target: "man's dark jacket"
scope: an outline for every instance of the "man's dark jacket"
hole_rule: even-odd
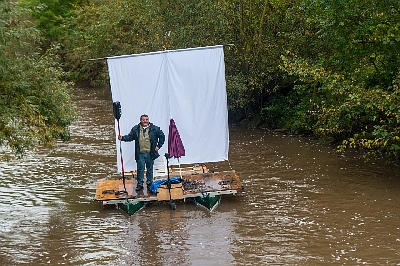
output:
[[[156,146],[160,148],[161,148],[165,141],[165,136],[162,130],[157,126],[151,123],[149,123],[149,127],[150,147],[150,156],[152,160],[154,160],[160,156],[158,152],[154,151]],[[135,140],[135,159],[137,162],[140,151],[139,143],[140,123],[138,124],[133,127],[128,135],[122,136],[122,141],[131,141]]]

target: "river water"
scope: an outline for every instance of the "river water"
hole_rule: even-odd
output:
[[[212,213],[198,206],[178,202],[176,211],[171,210],[168,205],[150,205],[130,217],[122,211],[114,208],[103,208],[100,203],[93,200],[97,183],[99,179],[117,178],[112,107],[110,92],[107,88],[99,89],[80,88],[75,90],[76,101],[79,108],[80,118],[71,128],[73,141],[66,143],[59,143],[54,151],[38,150],[28,153],[23,161],[0,162],[0,265],[265,265],[400,265],[400,172],[398,167],[387,166],[382,162],[365,164],[357,153],[337,154],[334,147],[306,138],[272,133],[266,130],[230,127],[230,142],[229,163],[210,165],[216,170],[236,170],[244,184],[245,191],[236,196],[223,196],[220,206]]]

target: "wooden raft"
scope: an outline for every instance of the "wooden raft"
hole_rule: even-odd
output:
[[[182,177],[182,184],[173,184],[171,188],[171,196],[173,200],[186,199],[184,198],[196,197],[205,193],[222,194],[235,194],[243,189],[242,183],[237,175],[234,171],[228,171],[212,173],[200,173],[193,171],[181,171]],[[159,186],[157,194],[153,194],[147,190],[146,184],[144,183],[145,188],[137,193],[135,190],[136,180],[131,179],[125,180],[125,186],[127,193],[123,193],[124,187],[122,179],[116,180],[100,180],[98,183],[94,200],[106,202],[105,204],[111,204],[115,200],[125,200],[127,196],[130,199],[136,199],[140,201],[160,201],[169,200],[169,191],[166,185]],[[172,172],[169,178],[181,176],[176,172]],[[167,179],[166,175],[157,179]]]

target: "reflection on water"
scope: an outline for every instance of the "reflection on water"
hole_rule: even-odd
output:
[[[54,151],[37,150],[28,154],[24,161],[0,162],[0,245],[0,261],[1,265],[185,265],[315,265],[396,264],[400,262],[400,198],[400,172],[396,167],[385,167],[383,163],[365,164],[352,153],[341,155],[335,153],[333,148],[310,139],[287,136],[266,131],[232,127],[230,131],[230,162],[210,166],[217,170],[233,168],[237,171],[245,186],[245,191],[238,196],[223,196],[221,205],[212,213],[188,203],[178,203],[176,211],[170,210],[168,205],[151,204],[131,217],[113,208],[104,208],[97,202],[93,201],[97,180],[116,177],[115,141],[111,97],[108,89],[76,89],[76,98],[81,117],[72,127],[72,142],[60,143]]]

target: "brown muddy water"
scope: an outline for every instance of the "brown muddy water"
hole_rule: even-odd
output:
[[[103,208],[100,203],[93,200],[98,179],[117,178],[111,96],[109,89],[91,89],[83,88],[75,91],[81,117],[72,127],[72,142],[59,144],[53,152],[37,150],[28,154],[23,161],[0,162],[0,265],[365,265],[400,265],[400,172],[398,167],[388,167],[381,163],[364,164],[356,153],[342,155],[335,153],[334,147],[305,138],[272,133],[265,130],[255,130],[237,127],[230,127],[230,165],[226,163],[212,165],[219,170],[235,169],[245,185],[245,191],[237,196],[223,196],[221,205],[212,213],[200,207],[187,203],[178,204],[175,212],[166,205],[150,205],[130,217],[122,211],[112,208]]]

